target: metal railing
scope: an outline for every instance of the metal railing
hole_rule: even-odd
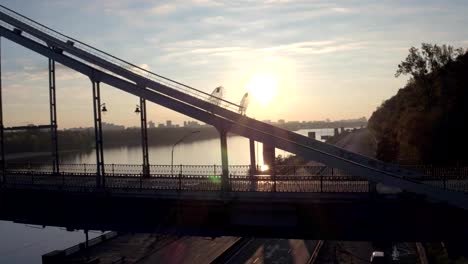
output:
[[[217,105],[235,112],[239,112],[240,106],[239,105],[189,86],[173,80],[157,74],[105,52],[73,38],[52,29],[18,13],[0,4],[0,13],[5,15],[29,26],[51,37],[47,41],[35,35],[31,32],[27,32],[35,38],[33,39],[39,39],[43,42],[53,42],[59,41],[62,43],[58,43],[61,48],[66,47],[71,45],[80,50],[95,56],[113,65],[129,71],[143,78],[153,81],[202,100],[213,104],[213,99],[216,99]]]
[[[229,174],[228,181],[231,191],[238,192],[321,192],[344,193],[371,192],[371,182],[345,171],[323,166],[277,166],[267,171],[261,171],[257,168],[252,168],[248,165],[229,166]],[[131,191],[152,190],[205,191],[220,191],[222,170],[221,165],[151,165],[149,175],[143,175],[143,165],[111,164],[105,164],[105,188]],[[96,164],[60,164],[60,173],[54,173],[50,164],[26,162],[28,163],[8,163],[6,168],[5,183],[11,185],[34,186],[42,188],[52,188],[56,187],[87,191],[96,189]],[[468,168],[438,168],[430,166],[420,166],[415,168],[424,174],[419,178],[411,178],[414,180],[443,189],[464,192],[468,192]]]

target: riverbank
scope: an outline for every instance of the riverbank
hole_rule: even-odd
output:
[[[192,128],[187,127],[159,128],[148,128],[148,146],[160,146],[171,145],[184,137],[184,142],[192,142],[217,138],[219,137],[219,133],[214,127],[208,126],[201,126]],[[22,153],[20,156],[33,155],[27,153],[47,153],[51,148],[51,141],[50,132],[45,130],[43,131],[31,130],[29,131],[18,131],[5,133],[5,153],[11,154]],[[61,152],[74,151],[80,151],[93,150],[95,142],[94,130],[86,129],[87,130],[62,131],[58,131],[58,146]],[[138,127],[125,129],[103,130],[103,144],[105,148],[122,147],[141,146],[141,131]],[[33,154],[36,156],[40,154]]]

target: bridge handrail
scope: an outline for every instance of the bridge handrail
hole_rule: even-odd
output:
[[[0,4],[0,12],[29,26],[39,31],[54,37],[62,42],[61,45],[72,45],[82,50],[100,58],[112,64],[129,71],[143,78],[148,79],[193,96],[209,103],[212,103],[212,98],[223,103],[218,105],[235,112],[238,112],[241,107],[240,105],[233,103],[222,98],[217,97],[187,85],[168,78],[157,74],[141,67],[96,48],[48,27],[38,22],[20,14]]]
[[[233,192],[243,192],[247,191],[264,192],[371,192],[371,186],[368,180],[348,175],[336,176],[325,175],[321,176],[265,175],[257,175],[253,177],[246,175],[232,175],[228,179]],[[107,175],[105,189],[109,191],[114,190],[135,190],[139,191],[148,190],[220,191],[221,191],[221,176],[201,175],[153,175],[146,177],[139,173],[137,174],[125,174]],[[4,186],[16,188],[20,187],[65,190],[91,192],[89,191],[100,191],[96,184],[96,173],[71,173],[63,172],[57,175],[52,172],[30,171],[7,171]],[[428,177],[421,180],[422,182],[445,189],[464,193],[468,191],[468,177],[460,178],[436,178]],[[250,189],[254,186],[259,186],[254,190]]]
[[[178,175],[182,172],[182,175],[199,175],[218,176],[222,174],[222,165],[192,164],[164,165],[158,164],[151,164],[150,169],[151,175]],[[354,176],[350,173],[342,170],[320,165],[276,165],[274,168],[274,175],[278,176],[293,176],[297,177],[302,176],[324,177],[333,176]],[[411,178],[415,180],[444,179],[468,179],[468,167],[460,166],[452,167],[425,165],[412,165],[411,168],[421,172],[420,177]],[[50,163],[38,162],[10,162],[6,162],[6,171],[11,172],[25,172],[44,173],[53,172],[53,168]],[[138,175],[142,173],[143,169],[143,165],[137,164],[105,164],[105,168],[106,176],[119,175]],[[88,173],[92,174],[96,172],[96,164],[92,163],[83,163],[79,164],[73,163],[60,163],[60,173]],[[250,175],[251,165],[230,165],[228,169],[230,177],[244,177]],[[254,168],[255,176],[270,175],[273,171],[270,170],[262,171],[258,168]]]

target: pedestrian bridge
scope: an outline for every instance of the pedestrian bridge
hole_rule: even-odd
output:
[[[255,172],[252,177],[250,166],[229,166],[229,192],[221,188],[222,166],[212,165],[151,165],[151,175],[143,175],[143,166],[110,164],[106,165],[105,185],[98,185],[96,179],[95,164],[61,164],[62,171],[55,174],[49,164],[9,164],[5,174],[5,181],[0,192],[0,219],[30,224],[59,226],[71,229],[100,230],[112,230],[130,232],[156,232],[176,235],[277,237],[292,238],[355,240],[374,240],[385,239],[395,241],[430,241],[466,238],[468,214],[466,210],[452,207],[446,204],[429,200],[425,197],[405,192],[379,193],[374,184],[345,172],[322,166],[277,166],[274,171]],[[467,168],[444,168],[420,167],[420,172],[427,171],[423,178],[415,179],[422,183],[463,193],[468,189]]]
[[[349,239],[393,238],[397,239],[454,238],[467,235],[466,214],[468,199],[466,192],[465,168],[450,168],[443,175],[386,163],[339,148],[245,116],[245,107],[154,73],[64,34],[0,5],[0,40],[8,40],[45,57],[48,62],[49,84],[50,125],[38,125],[37,129],[51,129],[52,167],[36,164],[7,164],[5,157],[3,111],[0,99],[0,147],[1,187],[0,210],[1,218],[21,222],[65,226],[70,228],[139,231],[175,231],[189,234],[278,236],[287,237],[323,237]],[[157,166],[149,165],[146,116],[146,100],[215,127],[219,132],[222,164],[218,166]],[[96,159],[96,165],[66,165],[59,162],[57,111],[55,67],[56,62],[88,77],[91,81]],[[100,86],[101,82],[140,99],[141,134],[143,167],[106,164],[104,159]],[[227,133],[233,133],[250,139],[250,166],[229,166]],[[319,167],[284,167],[274,162],[275,147],[296,155],[307,161],[315,161],[325,166]],[[254,142],[262,142],[264,149],[270,149],[270,171],[259,172],[256,168]],[[378,183],[397,188],[398,192],[389,196],[373,191]],[[21,130],[25,127],[13,127],[9,131]]]

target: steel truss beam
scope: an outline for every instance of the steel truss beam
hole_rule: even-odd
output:
[[[58,139],[57,126],[57,120],[56,97],[56,91],[55,68],[55,61],[51,59],[48,60],[49,70],[49,95],[50,117],[51,141],[51,146],[53,173],[56,174],[60,172],[59,165]]]

